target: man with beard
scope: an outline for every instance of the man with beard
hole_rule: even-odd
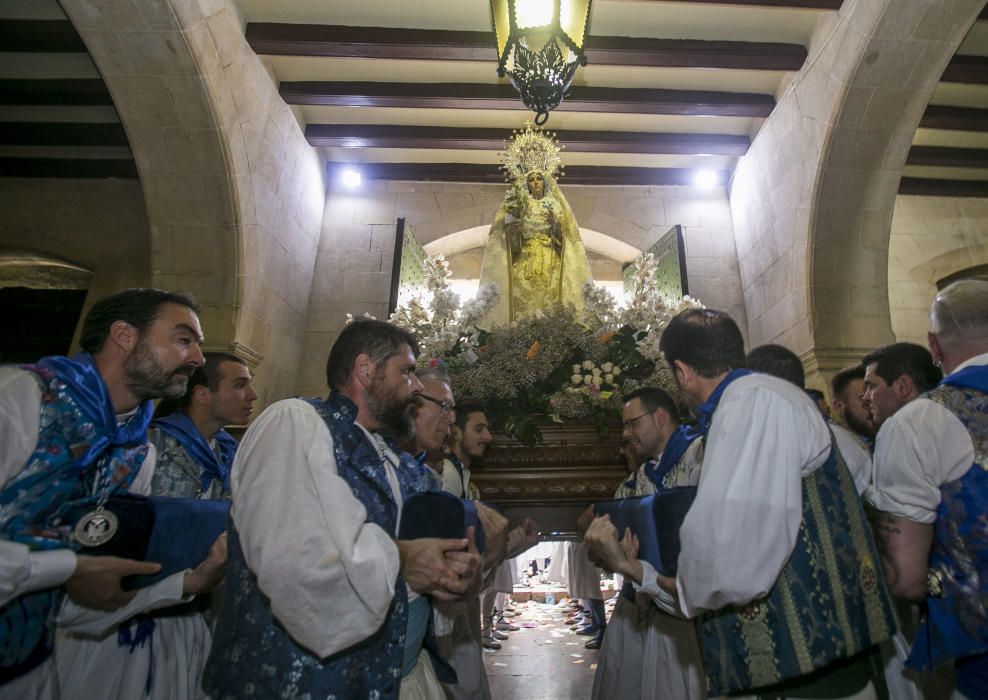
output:
[[[704,697],[703,670],[694,624],[659,609],[647,593],[637,591],[632,577],[625,581],[603,642],[594,681],[592,698],[667,698],[681,700]],[[679,430],[679,409],[669,394],[658,387],[643,387],[624,396],[622,414],[624,438],[628,440],[628,447],[643,460],[636,472],[618,488],[614,498],[629,498],[649,495],[663,489],[696,485],[699,475],[700,443],[690,444],[681,458],[662,460],[669,441]],[[589,524],[585,539],[594,556],[620,575],[628,563],[618,544],[619,534],[607,519],[601,518]]]
[[[680,528],[681,550],[675,577],[643,575],[640,561],[622,571],[656,595],[656,600],[667,612],[696,619],[708,695],[752,693],[786,697],[874,697],[870,656],[876,644],[888,638],[896,626],[890,598],[882,580],[878,556],[850,475],[817,407],[801,389],[784,380],[744,369],[743,337],[728,314],[709,309],[690,309],[675,316],[663,333],[659,346],[687,403],[698,415],[694,431],[701,437],[704,451],[696,497]]]
[[[447,699],[490,700],[490,691],[483,663],[480,598],[475,595],[469,597],[454,610],[450,611],[452,631],[439,639],[440,649],[456,671],[458,679],[456,684],[443,684]],[[455,416],[448,445],[448,453],[442,469],[443,489],[461,498],[478,498],[480,493],[470,481],[471,469],[482,458],[493,439],[486,416],[483,402],[470,398],[465,398],[457,402]],[[526,519],[523,524],[508,532],[506,541],[497,555],[489,547],[485,555],[485,570],[498,565],[503,558],[516,556],[538,542],[538,527],[532,519]],[[478,503],[478,510],[484,524],[485,532],[506,533],[508,521],[497,512]],[[487,576],[489,584],[497,570],[493,569]]]
[[[212,639],[205,615],[212,599],[204,595],[179,606],[169,605],[181,591],[162,583],[140,594],[147,602],[146,613],[121,622],[118,616],[104,618],[99,626],[89,625],[84,634],[77,626],[58,641],[56,660],[63,700],[88,700],[94,697],[124,700],[138,696],[151,700],[186,700],[201,697],[200,680]],[[157,456],[151,490],[153,496],[192,499],[228,499],[229,474],[238,444],[223,428],[227,425],[245,425],[249,420],[257,395],[251,385],[252,378],[244,360],[223,352],[206,352],[204,365],[195,369],[185,393],[178,399],[165,399],[159,404],[158,415],[148,433]],[[226,536],[222,534],[214,552],[213,583],[220,582],[225,560]],[[66,610],[60,618],[60,625],[73,623],[72,611]],[[121,645],[118,639],[131,639],[131,644]],[[94,668],[102,669],[98,675],[91,673]]]
[[[422,698],[443,698],[432,661],[423,649],[431,612],[430,601],[454,601],[476,588],[480,563],[471,529],[466,539],[395,540],[404,499],[429,487],[428,471],[386,436],[412,434],[412,413],[423,386],[415,374],[416,339],[407,332],[385,321],[358,318],[345,326],[331,349],[327,364],[328,398],[320,400],[287,399],[274,404],[258,416],[241,443],[233,471],[228,577],[213,644],[202,687],[215,698],[303,696],[396,698],[407,692]]]
[[[842,370],[835,374],[831,381],[833,417],[853,433],[870,448],[873,442],[877,430],[867,406],[864,401],[865,389],[864,385],[865,367],[859,364]]]
[[[96,302],[83,321],[80,342],[82,352],[72,357],[51,356],[23,368],[0,368],[0,698],[47,698],[57,693],[51,660],[54,632],[51,625],[63,586],[81,617],[103,615],[103,610],[126,616],[141,600],[120,587],[122,577],[156,572],[157,564],[76,554],[77,545],[68,529],[50,529],[50,519],[68,503],[95,496],[94,509],[115,490],[147,492],[154,464],[154,449],[147,442],[147,427],[153,411],[152,398],[181,396],[194,369],[203,363],[197,304],[188,296],[152,289],[130,289]],[[161,582],[172,586],[175,599],[196,591],[201,582],[198,574],[187,578],[184,571]]]

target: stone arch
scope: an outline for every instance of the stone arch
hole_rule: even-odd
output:
[[[151,283],[162,288],[191,290],[204,305],[203,324],[208,329],[210,345],[228,346],[233,343],[243,291],[239,273],[242,268],[241,214],[229,141],[223,130],[204,55],[212,41],[197,3],[180,0],[151,4],[117,0],[93,3],[82,0],[66,0],[61,4],[85,43],[112,96],[135,158],[147,212],[151,241]]]
[[[822,66],[832,66],[824,86],[838,91],[816,179],[809,222],[805,271],[809,281],[808,300],[815,365],[824,372],[835,370],[872,348],[894,341],[889,306],[888,254],[893,212],[900,178],[916,129],[940,79],[941,74],[984,6],[982,2],[882,2],[856,0],[845,4],[828,44],[821,51]],[[840,54],[851,53],[851,61],[842,60]]]
[[[245,41],[242,21],[233,0],[162,0],[158,2],[64,0],[63,7],[82,37],[113,98],[134,153],[145,200],[151,234],[152,282],[165,288],[191,290],[205,306],[202,318],[208,348],[232,350],[253,365],[266,360],[255,384],[262,404],[295,393],[325,198],[323,170],[316,151],[309,146],[292,111],[281,98],[271,74]]]
[[[839,11],[820,21],[810,45],[811,54],[740,161],[732,179],[730,201],[750,344],[780,343],[801,354],[812,381],[820,381],[817,370],[825,374],[859,360],[863,352],[890,341],[887,266],[892,211],[904,162],[916,129],[945,66],[982,8],[980,0],[846,0]]]

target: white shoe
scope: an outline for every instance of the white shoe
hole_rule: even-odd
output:
[[[509,638],[509,634],[496,629],[491,632],[491,636],[496,640],[505,640]]]
[[[502,648],[501,643],[490,636],[486,635],[482,637],[482,647],[493,650],[498,650]]]
[[[518,626],[503,620],[495,625],[495,629],[503,631],[517,631],[520,629]]]

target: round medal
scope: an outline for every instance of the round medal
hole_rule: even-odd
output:
[[[98,547],[110,541],[116,533],[118,528],[118,519],[116,515],[101,507],[94,511],[87,513],[80,518],[74,529],[74,537],[83,547]]]

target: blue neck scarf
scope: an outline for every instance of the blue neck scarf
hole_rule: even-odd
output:
[[[735,369],[729,372],[700,407],[696,424],[682,424],[670,438],[659,460],[650,460],[645,467],[646,474],[657,488],[662,488],[662,480],[685,453],[694,440],[705,437],[709,430],[713,415],[726,388],[736,380],[754,373],[747,369]]]
[[[972,365],[954,372],[941,380],[940,385],[949,385],[964,388],[973,389],[984,393],[988,393],[988,366],[984,365]]]
[[[118,425],[117,417],[105,383],[99,373],[90,354],[80,353],[72,357],[52,356],[42,358],[36,365],[52,372],[63,382],[83,413],[83,417],[94,425],[95,435],[86,452],[75,461],[80,469],[90,466],[109,450],[116,447],[137,446],[147,441],[147,429],[154,411],[153,403],[149,400],[142,403],[136,413],[122,424]]]
[[[185,413],[179,411],[155,420],[152,424],[176,440],[201,467],[201,490],[206,493],[214,479],[221,482],[225,491],[229,489],[230,472],[238,445],[234,438],[224,430],[218,431],[213,438],[218,446],[219,457],[213,450],[193,422]]]

